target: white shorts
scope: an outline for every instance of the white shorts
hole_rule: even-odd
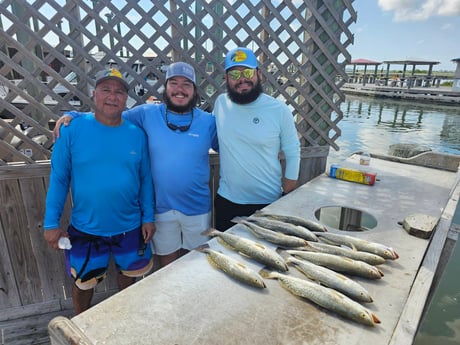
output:
[[[205,214],[192,216],[187,216],[177,210],[172,210],[167,212],[155,215],[155,224],[156,230],[152,240],[152,252],[158,255],[168,255],[182,248],[188,250],[192,250],[208,241],[209,237],[201,235],[201,233],[211,227],[211,212]]]

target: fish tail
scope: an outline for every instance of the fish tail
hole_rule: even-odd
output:
[[[203,244],[195,248],[194,250],[196,250],[200,252],[206,252],[206,249],[207,251],[210,247],[209,244],[205,243],[206,244]]]
[[[246,220],[247,220],[247,217],[237,216],[238,217],[233,217],[235,218],[231,219],[231,222],[236,223],[241,223]]]
[[[201,236],[211,236],[209,237],[215,236],[215,231],[217,231],[217,230],[213,228],[208,228],[210,229],[205,230],[199,234],[203,235]]]
[[[260,270],[259,273],[261,277],[269,279],[276,279],[276,276],[275,276],[273,271],[269,269],[265,268],[264,268]]]

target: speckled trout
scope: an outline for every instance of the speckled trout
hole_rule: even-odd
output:
[[[382,257],[386,259],[394,260],[399,258],[399,256],[394,249],[385,245],[346,235],[330,233],[320,233],[322,234],[317,234],[321,239],[334,244],[338,244],[345,245],[351,248],[362,251],[373,253]]]
[[[254,213],[254,216],[265,217],[292,224],[301,226],[315,232],[327,232],[327,227],[315,221],[301,217],[286,215],[275,214],[264,211],[258,211]]]
[[[224,245],[248,256],[255,260],[272,268],[282,271],[288,271],[288,268],[283,258],[273,249],[267,247],[260,243],[226,232],[221,232],[212,228],[203,232],[202,235],[214,237],[218,235],[218,240]]]
[[[328,287],[336,290],[359,302],[373,302],[373,300],[369,293],[362,285],[347,277],[328,268],[317,265],[305,260],[301,260],[291,256],[284,259],[289,264],[293,265],[308,278]]]
[[[315,233],[306,228],[302,226],[296,225],[265,217],[259,217],[251,216],[246,218],[246,220],[254,223],[265,228],[286,234],[295,236],[311,241],[319,241]]]
[[[331,254],[288,249],[286,252],[299,258],[310,261],[315,264],[329,268],[335,271],[341,272],[370,279],[380,279],[384,274],[376,267],[362,261],[356,260],[341,256]]]
[[[250,222],[241,217],[235,217],[232,221],[243,225],[245,229],[249,230],[255,237],[261,238],[267,241],[281,246],[288,247],[300,247],[304,246],[308,244],[306,240],[302,238],[296,236],[288,235],[268,229],[260,226],[255,223]]]
[[[257,288],[266,288],[266,285],[262,277],[255,271],[251,269],[246,265],[224,254],[212,249],[206,244],[196,248],[196,250],[207,254],[207,258],[211,265],[221,270],[225,273],[242,282]]]
[[[315,282],[286,275],[278,272],[270,271],[264,269],[259,272],[263,278],[277,279],[282,287],[293,294],[307,299],[328,310],[365,325],[372,326],[380,322],[377,316],[359,303],[339,292],[327,287],[322,286]]]
[[[356,260],[364,261],[372,265],[379,265],[385,263],[385,259],[378,255],[368,252],[355,250],[348,247],[342,247],[340,246],[317,242],[308,242],[308,246],[302,246],[298,248],[291,248],[302,250],[313,251],[338,255],[344,256]]]

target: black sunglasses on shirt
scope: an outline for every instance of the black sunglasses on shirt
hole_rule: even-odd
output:
[[[189,124],[184,126],[179,126],[170,122],[169,121],[168,116],[168,112],[166,109],[166,115],[165,115],[167,127],[174,131],[180,130],[178,131],[183,132],[184,132],[189,130],[193,121],[193,110],[192,108],[191,120]]]

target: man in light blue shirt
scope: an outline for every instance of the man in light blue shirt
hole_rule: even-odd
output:
[[[300,145],[293,116],[286,104],[262,92],[261,74],[256,57],[252,51],[246,48],[235,48],[226,55],[225,64],[227,93],[219,96],[216,100],[213,111],[216,118],[216,123],[219,140],[220,166],[220,180],[215,203],[216,229],[224,231],[234,224],[230,221],[236,216],[248,216],[278,199],[282,195],[288,193],[296,187],[300,163]],[[284,154],[286,164],[284,175],[280,160],[280,151]]]

